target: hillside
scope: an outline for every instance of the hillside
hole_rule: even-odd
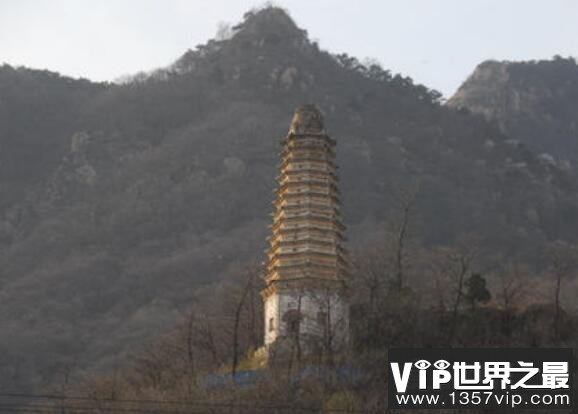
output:
[[[0,326],[1,345],[0,370],[2,386],[20,390],[47,384],[63,373],[113,366],[120,356],[171,327],[207,289],[199,290],[242,272],[247,263],[262,261],[281,137],[285,134],[295,106],[313,101],[324,111],[329,134],[336,139],[344,213],[352,247],[363,247],[381,235],[382,226],[395,208],[397,188],[419,185],[416,202],[418,237],[423,246],[451,244],[465,235],[475,234],[490,256],[503,255],[534,263],[545,241],[559,238],[575,240],[578,223],[578,201],[574,176],[512,140],[483,117],[441,106],[438,93],[377,66],[365,67],[354,58],[322,51],[280,8],[268,8],[251,13],[222,40],[213,40],[183,54],[174,65],[120,85],[99,85],[34,70],[3,67],[0,88],[13,90],[1,96],[0,151],[1,163]]]
[[[448,102],[450,107],[465,108],[473,112],[482,114],[490,120],[497,122],[503,132],[535,148],[541,155],[543,159],[558,163],[560,167],[576,169],[578,158],[578,112],[573,108],[578,98],[578,66],[573,58],[556,57],[552,60],[521,62],[506,62],[488,61],[481,63]]]
[[[70,137],[77,128],[77,122],[87,103],[107,86],[93,83],[86,80],[76,80],[64,77],[52,72],[32,70],[24,68],[13,68],[4,64],[0,69],[0,211],[9,216],[0,218],[0,244],[10,231],[16,211],[10,209],[26,197],[26,190],[41,182],[57,168],[70,143]]]

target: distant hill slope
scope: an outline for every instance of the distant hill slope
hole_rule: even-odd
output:
[[[222,280],[252,259],[262,260],[281,137],[285,134],[294,108],[301,103],[316,102],[324,111],[329,132],[336,140],[346,220],[352,245],[361,245],[376,234],[393,207],[396,187],[419,182],[417,201],[420,238],[425,245],[451,243],[464,234],[475,233],[489,251],[516,257],[534,257],[543,242],[553,238],[576,238],[578,200],[574,177],[512,141],[480,116],[462,113],[440,105],[438,93],[375,66],[365,67],[348,55],[335,56],[319,49],[282,9],[270,8],[247,14],[226,40],[213,40],[185,53],[173,66],[120,85],[98,85],[25,69],[2,69],[23,84],[0,98],[2,159],[15,164],[0,176],[1,191],[13,201],[0,209],[0,375],[4,387],[20,389],[50,382],[63,366],[73,370],[98,367],[114,362],[118,355],[170,327],[191,302],[199,286]],[[0,76],[0,90],[13,87],[12,79]]]
[[[57,167],[68,148],[71,134],[78,129],[77,122],[87,103],[97,94],[105,89],[105,85],[92,83],[86,80],[76,80],[60,76],[57,73],[20,68],[16,69],[3,64],[0,68],[0,211],[7,209],[23,196],[26,188],[41,181]]]
[[[533,146],[539,151],[554,157],[563,167],[568,167],[566,161],[571,162],[576,170],[578,158],[578,113],[576,106],[578,99],[578,66],[574,59],[557,57],[552,60],[524,62],[506,62],[488,61],[481,63],[448,102],[448,106],[466,108],[473,112],[482,114],[489,119],[497,122],[505,133]]]

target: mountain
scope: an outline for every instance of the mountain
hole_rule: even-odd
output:
[[[263,260],[281,139],[286,132],[295,106],[314,102],[323,110],[328,131],[336,140],[343,206],[351,247],[364,249],[381,236],[384,224],[394,212],[399,188],[417,187],[415,227],[422,246],[449,245],[474,233],[489,255],[502,255],[535,263],[544,243],[553,239],[575,240],[578,221],[578,199],[574,175],[534,153],[481,116],[441,105],[439,93],[374,65],[367,67],[351,56],[326,53],[279,8],[271,7],[247,13],[243,21],[223,36],[186,52],[172,66],[117,84],[97,84],[42,71],[4,66],[0,73],[0,157],[0,337],[0,381],[5,389],[33,389],[76,373],[108,368],[148,339],[165,331],[213,286],[242,271],[248,262]]]
[[[504,133],[533,147],[541,154],[542,159],[558,164],[559,167],[576,169],[578,158],[578,113],[574,108],[578,98],[578,66],[573,58],[563,58],[558,56],[551,60],[520,62],[507,62],[487,61],[480,64],[454,95],[448,101],[448,107],[463,108],[483,115],[489,120],[496,122]]]

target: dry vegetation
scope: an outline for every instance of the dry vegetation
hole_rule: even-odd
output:
[[[102,412],[131,403],[137,407],[147,406],[142,400],[156,400],[158,407],[164,408],[176,401],[212,413],[285,413],[317,412],[378,413],[387,409],[387,348],[401,346],[424,347],[578,347],[578,337],[575,332],[578,314],[562,293],[575,286],[578,273],[578,248],[560,241],[544,247],[544,268],[536,269],[502,258],[495,260],[485,257],[474,236],[467,237],[452,247],[425,248],[418,243],[414,230],[416,220],[408,206],[408,198],[403,198],[397,214],[381,235],[382,243],[353,253],[351,279],[351,347],[343,352],[334,352],[322,338],[302,352],[298,337],[286,338],[281,352],[273,355],[266,366],[256,350],[260,345],[262,327],[259,270],[253,266],[211,292],[210,299],[200,300],[188,318],[178,325],[173,332],[149,346],[146,351],[132,356],[131,367],[108,376],[96,376],[69,394],[83,398],[83,406],[103,405]]]

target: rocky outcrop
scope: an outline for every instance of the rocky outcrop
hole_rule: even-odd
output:
[[[576,163],[578,159],[578,112],[569,109],[578,105],[578,67],[573,59],[556,57],[552,60],[524,62],[488,61],[481,63],[448,101],[447,106],[457,109],[465,109],[482,115],[487,119],[497,123],[503,132],[536,149],[547,156],[554,157],[559,161]]]
[[[52,199],[60,199],[76,191],[85,187],[92,187],[96,183],[97,177],[96,170],[90,160],[89,150],[91,142],[91,136],[86,132],[82,131],[74,134],[71,138],[70,148],[55,173],[49,187],[49,194]]]

